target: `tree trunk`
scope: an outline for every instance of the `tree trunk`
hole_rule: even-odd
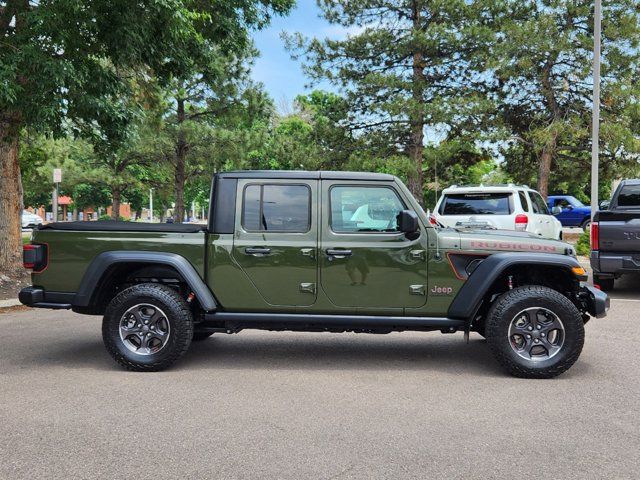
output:
[[[557,143],[557,133],[553,132],[549,140],[543,148],[539,161],[537,189],[544,199],[546,200],[548,195],[548,189],[551,166],[552,161],[556,151]]]
[[[119,220],[120,215],[121,195],[121,186],[114,186],[112,189],[112,206],[111,219],[116,221]]]
[[[425,80],[424,71],[425,66],[423,53],[420,51],[413,52],[412,75],[412,98],[413,104],[409,112],[410,132],[410,138],[408,148],[408,153],[415,171],[410,172],[408,178],[408,188],[420,204],[424,206],[423,177],[423,168],[424,114],[423,110],[424,102],[424,84]],[[418,2],[414,2],[412,8],[413,29],[417,30],[421,28],[421,14]]]
[[[21,217],[23,197],[19,160],[19,137],[20,123],[16,118],[8,115],[3,118],[0,115],[0,274],[22,274],[21,255],[22,246],[21,227]]]
[[[176,153],[176,157],[174,183],[175,205],[174,214],[174,221],[177,223],[183,223],[185,214],[184,195],[186,157],[188,146],[184,132],[182,127],[185,120],[185,107],[183,99],[177,99],[177,106],[178,136],[175,149]]]

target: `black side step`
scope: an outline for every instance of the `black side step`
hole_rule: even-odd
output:
[[[409,329],[416,328],[421,329],[425,328],[442,329],[456,329],[464,328],[466,321],[441,317],[414,317],[392,316],[350,315],[304,314],[252,313],[241,313],[217,312],[205,314],[205,322],[213,321],[218,322],[229,322],[235,324],[264,324],[266,328],[271,324],[286,324],[294,326],[308,325],[334,327],[380,327]]]

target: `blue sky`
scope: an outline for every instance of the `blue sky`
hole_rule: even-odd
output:
[[[348,30],[338,25],[332,25],[320,17],[320,10],[314,0],[298,0],[295,9],[287,17],[275,17],[267,29],[254,33],[253,37],[256,46],[261,53],[255,64],[252,74],[252,78],[263,83],[268,93],[272,96],[278,109],[282,110],[284,105],[290,104],[297,95],[312,89],[305,89],[305,84],[309,82],[303,73],[301,62],[292,60],[279,35],[284,31],[289,33],[300,32],[307,37],[320,37],[343,38]],[[331,90],[330,84],[324,83],[318,87]]]

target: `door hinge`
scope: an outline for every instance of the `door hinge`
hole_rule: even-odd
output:
[[[425,286],[423,285],[410,285],[410,294],[415,295],[425,296]]]
[[[307,256],[313,259],[315,258],[315,248],[301,248],[300,250],[302,255],[305,256]]]
[[[314,283],[300,283],[299,288],[300,293],[308,293],[315,294],[316,292],[316,284]]]

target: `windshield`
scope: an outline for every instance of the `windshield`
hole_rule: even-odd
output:
[[[566,198],[572,206],[577,207],[584,207],[584,204],[573,196],[570,196]]]
[[[508,215],[512,213],[512,194],[508,192],[483,193],[450,194],[446,194],[441,205],[439,213],[443,215]]]

